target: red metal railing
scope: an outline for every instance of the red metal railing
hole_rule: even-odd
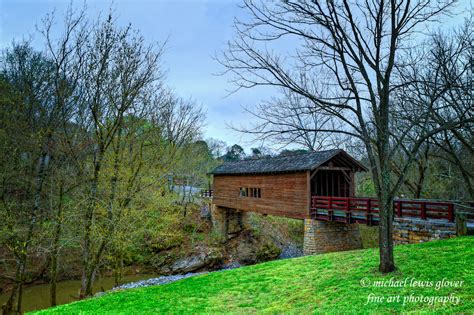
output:
[[[335,221],[350,223],[363,223],[369,225],[374,225],[378,224],[379,218],[379,208],[377,199],[370,198],[348,197],[312,196],[311,209],[311,217],[318,220]],[[453,203],[445,202],[417,200],[396,199],[393,207],[395,216],[402,217],[420,218],[424,220],[435,219],[446,220],[450,222],[454,222],[454,207]]]

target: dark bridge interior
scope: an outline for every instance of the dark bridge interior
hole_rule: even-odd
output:
[[[345,197],[349,197],[351,194],[350,190],[351,184],[350,182],[351,180],[350,176],[341,170],[317,170],[316,175],[315,173],[311,181],[311,196],[324,196]]]

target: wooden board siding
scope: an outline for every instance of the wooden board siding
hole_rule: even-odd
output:
[[[309,179],[309,172],[299,172],[295,173],[275,174],[249,175],[214,175],[214,192],[213,203],[217,206],[272,215],[283,216],[300,219],[309,218],[310,198],[309,194],[310,188],[308,187]],[[261,198],[243,197],[239,196],[239,187],[257,188],[261,188]]]

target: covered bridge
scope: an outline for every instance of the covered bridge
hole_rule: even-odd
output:
[[[331,196],[348,197],[355,195],[354,173],[367,170],[363,165],[343,150],[331,150],[260,159],[238,161],[222,164],[213,171],[214,178],[213,185],[214,191],[213,202],[216,206],[221,207],[300,219],[310,218],[311,196]]]
[[[226,238],[241,231],[246,224],[249,212],[272,215],[304,220],[304,252],[308,254],[361,248],[362,244],[357,223],[377,226],[379,219],[378,201],[372,198],[362,197],[355,197],[355,183],[354,176],[356,172],[367,171],[367,168],[343,150],[337,149],[309,153],[224,163],[213,171],[213,185],[212,216],[214,228]],[[423,200],[396,199],[394,203],[394,238],[397,243],[408,243],[455,236],[453,203]]]

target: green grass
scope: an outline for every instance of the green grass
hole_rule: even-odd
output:
[[[387,313],[413,312],[418,313],[474,313],[474,237],[464,237],[413,245],[396,246],[395,255],[398,271],[389,275],[382,275],[377,271],[378,257],[378,249],[370,249],[304,257],[270,262],[242,268],[194,277],[166,285],[109,293],[102,297],[73,303],[42,311],[38,313],[62,313],[66,314],[83,313],[97,314],[104,313],[223,313],[253,313],[257,312],[278,313],[284,312],[297,313]],[[382,287],[374,286],[374,281],[404,280],[407,278],[432,283],[432,287],[414,287],[409,284],[402,287]],[[451,302],[403,302],[404,298],[412,295],[426,298],[435,297],[451,296],[461,299],[458,304]],[[446,286],[437,290],[437,282],[444,280],[464,282],[460,287]],[[370,294],[379,297],[384,297],[384,302],[367,301]]]

